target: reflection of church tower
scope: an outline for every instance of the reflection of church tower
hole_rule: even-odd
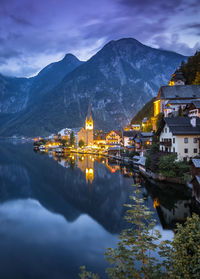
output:
[[[89,145],[93,145],[93,120],[91,110],[91,106],[90,101],[89,99],[88,111],[85,122],[86,139],[86,142],[85,142],[87,146]]]

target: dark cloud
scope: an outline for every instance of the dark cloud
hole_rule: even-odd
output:
[[[89,0],[79,1],[81,0],[44,0],[40,1],[14,0],[0,0],[0,72],[13,75],[22,76],[28,76],[34,74],[47,64],[62,58],[68,52],[73,53],[83,60],[87,59],[102,47],[106,43],[110,40],[117,39],[124,37],[133,37],[145,44],[155,47],[171,50],[187,55],[191,55],[199,45],[198,43],[199,27],[200,22],[192,20],[195,18],[200,18],[200,3],[196,0],[190,0],[189,4],[187,0],[167,0],[169,1],[151,0],[103,0],[99,1]]]
[[[185,43],[180,42],[178,34],[174,34],[170,37],[163,35],[159,35],[154,37],[153,40],[153,44],[154,44],[160,47],[159,48],[172,51],[176,50],[176,52],[181,53],[187,56],[190,56],[194,54],[196,50],[200,47],[200,43],[196,43],[194,47],[192,48],[191,48]]]
[[[188,29],[189,29],[189,31],[199,36],[200,36],[200,23],[192,23],[194,24],[189,24],[183,25],[183,28]]]
[[[31,22],[25,19],[25,18],[14,16],[16,15],[10,15],[10,17],[15,23],[20,24],[25,26],[29,25],[27,26],[32,26]]]

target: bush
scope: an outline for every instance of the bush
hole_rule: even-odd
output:
[[[158,165],[159,172],[163,175],[167,177],[184,177],[185,174],[189,173],[190,169],[188,163],[180,161],[176,161],[177,159],[177,155],[173,154],[169,154],[171,155],[166,155],[159,158]]]

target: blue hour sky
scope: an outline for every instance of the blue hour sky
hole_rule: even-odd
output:
[[[67,53],[72,53],[82,60],[86,60],[98,51],[103,45],[109,41],[127,37],[132,37],[149,46],[170,50],[186,55],[193,55],[197,49],[200,49],[200,0],[153,0],[73,0],[0,0],[0,73],[12,76],[32,76],[49,63],[60,60]]]

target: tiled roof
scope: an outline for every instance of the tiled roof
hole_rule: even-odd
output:
[[[152,137],[153,135],[153,133],[151,132],[142,132],[141,135],[141,137]]]
[[[173,100],[169,100],[166,105],[171,104],[190,104],[195,102],[197,102],[192,99],[184,99],[186,100],[181,99],[183,100],[177,99]]]
[[[192,161],[194,165],[196,168],[200,168],[200,159],[192,159]]]
[[[137,131],[123,131],[123,136],[126,137],[133,137],[139,132]]]
[[[199,135],[200,137],[200,118],[196,118],[196,127],[193,127],[191,124],[191,119],[193,118],[187,117],[166,117],[168,118],[164,118],[164,120],[168,126],[173,135]]]
[[[200,85],[178,85],[176,86],[164,86],[160,87],[157,99],[171,99],[180,98],[193,99],[200,98]]]

